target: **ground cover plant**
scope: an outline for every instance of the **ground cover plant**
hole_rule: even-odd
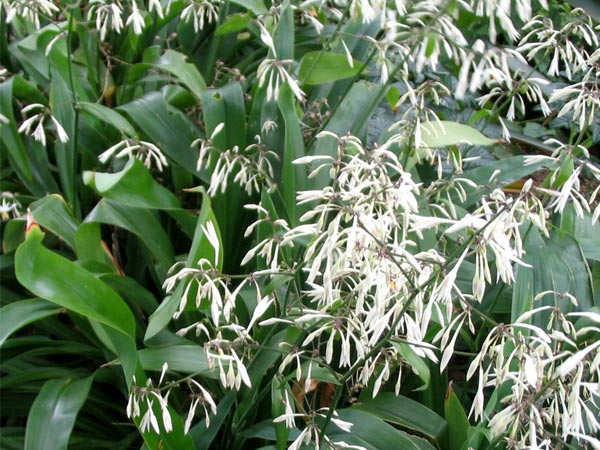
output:
[[[555,0],[340,0],[336,1],[196,0],[3,0],[0,12],[1,277],[0,340],[0,447],[4,449],[381,449],[447,450],[600,448],[600,227],[598,146],[600,141],[600,49],[598,11]]]

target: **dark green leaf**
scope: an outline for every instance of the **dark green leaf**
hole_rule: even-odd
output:
[[[179,205],[175,196],[167,189],[156,182],[148,170],[138,158],[131,158],[122,171],[113,174],[87,171],[83,172],[83,179],[85,184],[93,188],[99,195],[124,205],[143,208],[168,209],[178,209]]]
[[[305,152],[302,131],[300,125],[300,121],[296,112],[294,95],[289,87],[285,86],[281,91],[278,102],[279,109],[284,119],[285,127],[285,134],[282,164],[281,187],[285,207],[289,218],[289,222],[293,225],[297,225],[298,206],[296,204],[296,193],[306,189],[305,167],[299,165],[293,164],[293,161],[304,156]]]
[[[97,103],[85,102],[81,101],[77,104],[81,111],[109,124],[116,128],[120,132],[125,134],[130,137],[134,137],[137,135],[135,130],[128,120],[115,110]]]
[[[315,51],[305,54],[300,63],[298,78],[303,83],[310,85],[322,84],[347,78],[353,77],[360,73],[364,66],[360,61],[352,60],[351,64],[345,55],[327,52]]]
[[[467,439],[468,429],[470,425],[466,414],[463,407],[450,384],[448,387],[445,398],[444,405],[445,416],[448,426],[449,448],[452,449],[460,449]]]
[[[139,208],[135,208],[130,206],[126,206],[106,200],[101,200],[90,214],[86,217],[86,222],[97,222],[114,225],[127,230],[137,235],[156,258],[165,271],[170,267],[174,260],[174,254],[171,241],[159,222],[150,210]]]
[[[551,167],[554,163],[549,159],[542,159],[534,162],[528,161],[527,156],[514,156],[490,163],[464,172],[460,177],[468,179],[474,182],[477,186],[477,188],[466,187],[467,195],[467,200],[464,202],[459,201],[458,197],[454,195],[453,199],[465,209],[479,200],[483,196],[495,189],[508,185],[541,169]],[[491,183],[490,179],[495,172],[497,174]]]
[[[67,378],[61,378],[47,381],[44,385],[32,406],[28,417],[24,448],[34,450],[66,450],[77,415],[87,398],[94,376],[85,378],[77,380]]]
[[[441,439],[446,431],[447,425],[446,421],[431,410],[423,405],[409,398],[387,392],[378,394],[375,398],[364,400],[357,404],[354,408],[363,411],[367,412],[381,419],[406,428],[411,429],[436,441],[439,443]]]
[[[192,142],[198,137],[194,126],[190,119],[177,110],[169,106],[160,92],[152,92],[132,102],[118,108],[127,115],[136,126],[140,130],[172,160],[191,173],[198,174],[196,170],[197,158],[197,151],[191,147]],[[210,181],[207,177],[205,181]]]
[[[352,428],[350,433],[344,432],[332,424],[328,427],[327,435],[334,440],[340,440],[350,444],[366,446],[369,450],[387,450],[391,449],[414,450],[435,450],[435,448],[425,440],[396,429],[375,416],[369,413],[353,408],[350,408],[339,411],[339,418],[353,424]]]
[[[428,147],[435,148],[463,144],[485,146],[493,145],[499,142],[495,139],[488,138],[476,129],[466,125],[455,122],[445,121],[433,121],[431,122],[423,122],[420,124],[421,134],[421,147]]]
[[[34,298],[11,303],[5,306],[0,309],[0,347],[4,342],[14,332],[30,323],[51,315],[58,314],[62,308],[52,303],[42,299]]]
[[[214,378],[218,378],[218,371],[211,371],[203,346],[198,345],[177,345],[175,346],[146,348],[138,351],[139,360],[142,366],[145,370],[156,371],[161,371],[164,363],[167,362],[170,370],[187,374],[200,374],[204,377]]]
[[[529,230],[523,235],[523,247],[526,253],[522,260],[531,267],[517,265],[513,290],[512,318],[513,322],[522,314],[534,307],[533,299],[538,294],[545,291],[553,291],[557,294],[549,294],[538,300],[534,306],[550,305],[559,307],[564,312],[575,310],[586,310],[594,305],[593,291],[591,279],[591,272],[586,260],[576,240],[570,236],[555,232],[548,238],[541,235],[537,228],[530,226]],[[574,307],[567,298],[562,296],[563,293],[570,293],[578,300],[578,308]],[[538,325],[545,323],[541,315],[536,315],[533,322]]]
[[[260,16],[260,15],[268,13],[268,9],[265,5],[263,0],[232,0],[232,2],[241,6],[254,13],[255,16]]]
[[[45,197],[31,204],[30,209],[33,216],[39,224],[64,240],[71,248],[75,248],[75,234],[79,225],[77,220],[62,197],[56,193]]]
[[[48,250],[42,246],[43,234],[38,226],[33,226],[29,231],[25,241],[17,250],[15,257],[15,269],[17,278],[21,284],[38,296],[121,332],[127,339],[124,346],[117,351],[128,383],[132,378],[136,364],[135,341],[135,322],[132,314],[122,299],[108,286],[81,267],[63,257]]]
[[[200,73],[194,64],[187,62],[185,55],[173,50],[167,50],[154,65],[159,68],[168,72],[179,79],[193,94],[199,100],[202,92],[206,89],[206,84]]]
[[[215,35],[222,36],[240,31],[244,29],[249,25],[251,18],[249,14],[244,14],[240,13],[228,16],[226,20],[215,30]]]
[[[218,433],[222,428],[224,423],[230,416],[231,410],[235,403],[236,397],[234,391],[229,391],[219,402],[217,406],[217,412],[216,416],[211,417],[210,426],[206,428],[206,422],[205,418],[190,430],[190,435],[193,439],[197,450],[209,450],[211,445]]]

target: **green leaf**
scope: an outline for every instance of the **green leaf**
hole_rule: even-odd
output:
[[[117,351],[127,382],[131,380],[136,366],[135,337],[135,322],[131,312],[123,300],[106,284],[81,267],[63,257],[48,250],[42,246],[44,235],[38,226],[33,226],[29,231],[25,242],[17,249],[15,257],[15,271],[18,281],[26,288],[38,296],[107,326],[115,329],[127,337],[126,344]]]
[[[379,103],[385,91],[375,84],[362,81],[353,84],[350,90],[344,97],[326,125],[323,129],[342,137],[350,130],[354,135],[359,136],[366,132],[368,121],[374,109]],[[305,153],[307,154],[336,156],[338,141],[330,136],[324,136],[316,140]],[[330,182],[329,174],[325,171],[320,171],[317,175],[308,181],[307,189],[321,189]]]
[[[379,394],[374,398],[363,400],[352,408],[367,412],[381,419],[396,425],[416,431],[438,442],[439,443],[446,432],[447,426],[447,422],[430,409],[423,405],[409,398],[389,392],[384,392]]]
[[[33,140],[29,146],[25,145],[22,135],[18,131],[17,124],[13,110],[13,99],[21,98],[30,103],[36,103],[47,104],[47,101],[36,88],[20,76],[15,76],[0,84],[0,113],[8,119],[8,124],[2,124],[2,131],[0,135],[0,143],[7,156],[11,167],[30,192],[37,196],[43,196],[50,192],[56,192],[58,188],[51,172],[46,151],[41,144]]]
[[[180,415],[170,406],[167,408],[172,422],[173,430],[168,433],[164,428],[162,419],[163,413],[160,403],[156,401],[151,404],[153,412],[158,421],[160,429],[160,433],[156,433],[153,429],[142,431],[141,426],[141,420],[148,409],[147,402],[141,402],[140,409],[140,416],[135,417],[134,421],[144,439],[145,444],[144,448],[152,450],[197,450],[190,435],[184,433],[184,424]]]
[[[444,403],[444,410],[445,416],[448,426],[449,448],[452,449],[460,449],[467,439],[468,433],[468,429],[470,425],[466,414],[463,407],[455,393],[450,382],[447,390]]]
[[[435,35],[428,35],[424,38],[428,41],[427,42],[425,53],[425,56],[429,58],[433,53],[437,46],[437,41],[435,37]]]
[[[5,256],[6,255],[14,252],[19,245],[23,242],[25,234],[26,221],[21,218],[17,218],[8,221],[4,226],[2,237],[2,250]],[[5,268],[0,266],[0,270]]]
[[[69,207],[60,195],[54,194],[45,197],[31,204],[30,207],[31,212],[36,222],[64,240],[71,248],[75,248],[75,234],[79,224]]]
[[[464,172],[460,177],[468,179],[474,182],[478,188],[472,188],[463,184],[467,193],[467,201],[461,202],[457,195],[452,195],[453,201],[465,208],[480,200],[482,196],[490,192],[494,189],[503,187],[508,185],[541,169],[550,167],[554,164],[550,158],[532,162],[528,160],[527,156],[515,156],[502,159]],[[493,174],[496,174],[492,182],[489,181]]]
[[[560,216],[560,230],[570,234],[579,244],[586,258],[600,262],[600,220],[593,224],[591,215],[585,212],[583,217],[579,217],[573,207],[568,205]]]
[[[79,101],[78,106],[82,112],[113,126],[119,131],[130,137],[135,137],[137,134],[134,128],[128,120],[115,110],[107,107],[98,103],[85,102]]]
[[[363,69],[364,65],[359,61],[353,60],[351,65],[348,61],[346,55],[328,52],[315,51],[305,54],[301,61],[298,73],[298,77],[302,84],[315,85],[357,76]]]
[[[340,419],[352,423],[353,425],[350,433],[344,432],[332,424],[328,427],[327,434],[333,440],[340,440],[350,444],[359,445],[364,446],[371,450],[387,450],[391,449],[414,450],[435,450],[435,448],[425,440],[409,434],[395,428],[386,423],[372,414],[360,410],[356,408],[349,408],[338,411]]]
[[[179,306],[181,297],[184,293],[185,285],[181,282],[175,289],[172,295],[166,297],[159,306],[149,318],[148,324],[144,338],[145,342],[149,340],[165,329],[172,319]]]
[[[206,127],[206,133],[209,137],[220,123],[224,123],[224,128],[213,140],[214,144],[222,150],[230,149],[237,145],[241,147],[245,146],[246,140],[246,127],[244,97],[244,93],[240,84],[236,82],[230,83],[221,88],[207,90],[202,93],[201,100],[203,111],[203,116]]]
[[[478,427],[469,426],[467,433],[467,438],[460,450],[468,450],[472,449],[475,450],[481,448],[480,446],[486,441],[491,442],[492,440],[491,432],[488,428]]]
[[[209,450],[213,441],[217,435],[222,429],[224,423],[230,416],[231,409],[234,406],[236,397],[234,391],[228,391],[225,395],[219,402],[217,406],[217,414],[211,418],[209,427],[206,426],[206,421],[204,418],[190,430],[190,436],[193,438],[196,450]]]
[[[286,406],[285,393],[287,389],[287,381],[284,385],[280,375],[275,375],[271,381],[271,413],[272,417],[278,417],[286,413]],[[290,434],[290,430],[285,422],[271,423],[274,429],[277,447],[278,450],[285,450],[287,447],[288,439]]]
[[[186,61],[186,56],[174,50],[167,50],[154,65],[158,68],[168,72],[180,80],[185,86],[189,88],[192,93],[199,101],[201,96],[202,92],[206,90],[206,84],[202,76],[195,65]]]
[[[62,378],[50,380],[45,383],[33,404],[28,417],[25,439],[25,449],[30,450],[66,450],[78,413],[87,398],[94,377],[93,375],[86,378],[75,380],[68,378]]]
[[[250,24],[251,18],[249,14],[237,13],[239,14],[233,14],[227,17],[225,21],[215,30],[215,36],[222,36],[240,31],[244,29]]]
[[[116,271],[119,269],[106,244],[102,240],[100,227],[100,223],[88,222],[79,226],[75,235],[75,249],[77,257],[82,263],[93,261],[97,263],[104,264]]]
[[[179,111],[169,106],[161,93],[157,92],[152,92],[134,101],[119,107],[119,111],[124,112],[136,126],[140,130],[172,160],[191,173],[199,175],[196,170],[197,158],[197,152],[191,148],[191,144],[197,137],[197,131],[191,120]],[[203,181],[209,182],[211,177],[207,177]]]
[[[429,366],[423,359],[423,358],[416,354],[409,344],[394,342],[393,345],[405,361],[411,366],[412,370],[424,383],[423,389],[429,385],[431,377]]]
[[[223,261],[223,244],[218,222],[212,209],[211,200],[204,188],[189,190],[192,192],[202,192],[202,203],[200,213],[198,216],[194,235],[186,263],[188,267],[196,266],[198,261],[202,258],[209,260],[217,269],[218,271],[222,271]],[[204,229],[210,230],[209,223],[212,223],[218,239],[218,248],[215,249],[206,235]]]
[[[521,314],[533,308],[533,299],[539,293],[546,291],[555,291],[557,295],[549,294],[538,300],[536,306],[550,305],[560,307],[564,313],[574,310],[585,311],[594,305],[593,289],[590,269],[583,253],[577,242],[573,237],[555,232],[548,238],[541,235],[537,228],[531,226],[523,236],[523,248],[526,252],[522,260],[531,267],[517,265],[515,273],[515,282],[513,288],[513,298],[511,320],[515,321]],[[578,308],[574,307],[567,298],[561,297],[562,293],[570,293],[578,300]],[[537,325],[545,324],[544,314],[537,314],[532,322]]]
[[[277,58],[281,60],[294,60],[294,55],[295,45],[294,47],[295,38],[294,7],[291,6],[289,0],[284,0],[279,10],[280,14],[275,27],[273,34],[272,34]]]
[[[239,83],[230,83],[223,88],[207,90],[202,95],[203,116],[206,127],[206,132],[210,137],[219,123],[224,123],[224,128],[213,140],[215,146],[222,150],[230,149],[237,145],[240,149],[246,148],[246,120],[244,106],[244,93]],[[218,221],[228,261],[234,261],[239,260],[235,253],[240,251],[239,239],[243,234],[245,227],[243,216],[248,213],[242,206],[248,202],[246,194],[238,184],[231,182],[225,193],[215,196],[212,203],[212,208]],[[204,178],[210,178],[210,169],[201,171]]]
[[[295,101],[294,96],[290,88],[287,85],[282,88],[278,101],[278,105],[285,124],[285,133],[282,163],[281,188],[284,203],[289,220],[292,225],[297,225],[297,217],[300,213],[299,208],[296,204],[296,193],[306,189],[306,178],[304,174],[305,168],[300,165],[293,164],[293,161],[304,156],[305,153],[303,137],[299,119],[295,107]]]
[[[11,303],[5,306],[0,309],[0,347],[12,333],[29,324],[43,318],[60,313],[62,308],[45,300],[38,298],[34,298]]]
[[[441,147],[445,147],[462,144],[486,146],[497,144],[498,140],[488,138],[476,129],[466,125],[455,122],[447,121],[433,121],[429,122],[423,122],[420,124],[421,138],[421,147],[430,147],[434,148]]]
[[[386,92],[385,97],[389,107],[394,110],[397,106],[398,101],[400,100],[401,94],[401,93],[397,86],[391,86]]]
[[[254,13],[255,16],[259,16],[268,13],[269,9],[265,5],[264,1],[260,0],[232,0],[232,2],[241,6]]]
[[[54,63],[51,71],[50,96],[50,106],[53,115],[62,126],[69,137],[68,141],[64,143],[57,139],[54,143],[54,151],[56,158],[56,164],[62,192],[67,201],[76,211],[78,202],[78,193],[76,188],[79,174],[78,169],[79,149],[75,145],[77,141],[76,135],[79,131],[78,122],[78,112],[74,108],[74,98],[77,94],[72,91],[70,84],[66,81],[70,75],[57,69]]]
[[[164,363],[167,362],[170,370],[187,374],[200,374],[204,377],[214,378],[218,378],[218,371],[211,370],[203,347],[199,345],[175,345],[164,347],[150,347],[138,351],[139,360],[144,370],[155,371],[161,371]]]
[[[101,196],[124,205],[142,208],[167,209],[179,209],[179,204],[175,196],[167,189],[156,182],[148,170],[138,158],[131,158],[122,171],[115,173],[104,173],[87,171],[83,172],[83,181]]]
[[[156,258],[165,271],[170,267],[174,260],[174,253],[170,238],[152,212],[146,209],[127,206],[106,200],[101,200],[85,219],[86,222],[97,222],[114,225],[127,230],[137,235]]]
[[[201,258],[205,258],[215,264],[218,270],[222,270],[223,258],[223,247],[221,234],[219,228],[218,223],[212,209],[210,197],[206,194],[204,188],[190,190],[193,192],[203,192],[201,211],[197,219],[195,232],[186,263],[186,267],[196,267],[198,262]],[[184,294],[185,288],[184,284],[180,284],[175,290],[172,295],[167,297],[150,317],[144,340],[147,341],[164,329],[171,320],[180,303],[181,297]],[[208,222],[212,222],[216,231],[219,243],[219,248],[216,254],[212,246],[204,232],[203,227],[207,227]]]

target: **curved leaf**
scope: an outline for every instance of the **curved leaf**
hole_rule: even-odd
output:
[[[129,118],[145,136],[156,145],[170,158],[186,170],[195,175],[200,175],[196,169],[197,159],[197,152],[191,148],[191,144],[198,136],[194,125],[191,120],[178,110],[169,106],[161,93],[157,92],[152,92],[141,98],[119,107],[119,111],[126,113]]]
[[[19,329],[31,323],[48,316],[60,313],[61,308],[50,302],[39,298],[34,298],[11,303],[1,308],[0,309],[0,347],[10,335]]]
[[[445,417],[448,423],[448,427],[449,449],[460,449],[467,440],[469,425],[470,425],[466,414],[463,407],[450,384],[448,387],[445,397],[444,405]]]
[[[17,249],[15,257],[15,270],[18,281],[25,287],[38,296],[114,329],[121,333],[127,338],[116,350],[128,382],[132,379],[136,364],[135,341],[135,324],[133,316],[126,304],[116,292],[83,268],[63,257],[50,251],[42,246],[44,235],[36,224],[29,230],[25,242]]]
[[[285,136],[282,163],[281,188],[286,210],[291,224],[297,224],[297,218],[301,213],[296,203],[296,193],[306,189],[305,177],[303,175],[304,167],[294,164],[293,161],[305,155],[304,142],[299,120],[295,106],[295,100],[292,91],[288,86],[284,86],[279,97],[278,106],[285,123]]]
[[[421,134],[421,147],[444,147],[462,144],[486,146],[497,144],[498,140],[488,138],[476,129],[467,125],[449,121],[433,121],[429,122],[424,122],[420,124]]]
[[[61,196],[57,194],[51,194],[31,204],[30,207],[31,212],[37,222],[43,227],[51,231],[65,241],[71,248],[75,248],[75,234],[79,225],[77,221],[69,207]]]
[[[216,29],[215,34],[217,36],[222,36],[240,31],[246,28],[250,24],[251,18],[249,14],[239,13],[231,15]]]
[[[594,296],[591,271],[579,244],[574,238],[566,234],[554,233],[549,238],[543,237],[536,228],[531,227],[525,235],[523,241],[523,247],[526,253],[522,260],[532,267],[527,267],[520,265],[516,267],[512,301],[512,320],[514,321],[523,313],[533,308],[533,299],[538,293],[546,291],[555,291],[556,295],[550,294],[545,296],[536,302],[536,306],[550,305],[560,307],[563,312],[568,312],[575,308],[580,311],[590,309],[594,304]],[[577,309],[565,299],[560,296],[564,293],[570,293],[578,300]],[[543,314],[538,314],[533,319],[533,324],[540,325],[546,323]]]
[[[364,66],[362,62],[354,60],[350,63],[345,55],[336,53],[316,51],[305,54],[300,63],[299,73],[298,78],[305,84],[313,85],[326,83],[352,77],[358,75],[362,70]]]
[[[420,403],[406,397],[388,392],[384,392],[375,397],[364,400],[357,404],[354,408],[363,411],[367,412],[379,418],[392,423],[415,431],[439,442],[442,438],[447,428],[447,422],[433,411]]]
[[[170,370],[187,374],[196,373],[202,373],[203,377],[218,378],[218,372],[211,370],[206,355],[202,346],[198,345],[176,345],[165,347],[152,347],[143,349],[138,351],[139,359],[144,370],[157,371],[161,371],[164,363],[167,362]]]
[[[326,434],[335,441],[340,440],[350,444],[360,445],[372,450],[387,450],[391,449],[414,450],[435,450],[435,448],[425,440],[399,430],[386,423],[382,420],[373,415],[355,408],[347,408],[349,409],[340,410],[338,418],[353,424],[350,433],[344,432],[334,425],[330,425]]]
[[[45,383],[32,406],[28,418],[25,439],[25,450],[66,450],[70,435],[78,413],[87,398],[94,377],[93,375],[76,381],[69,378],[62,378],[50,380]]]
[[[179,79],[184,85],[188,87],[199,101],[201,93],[206,89],[206,84],[200,73],[195,65],[186,61],[186,57],[183,54],[173,50],[167,50],[160,58],[155,65],[159,68],[168,72]]]
[[[137,235],[156,258],[166,271],[174,259],[174,254],[170,239],[152,212],[145,209],[126,206],[106,200],[101,200],[85,219],[85,222],[97,222],[114,225],[127,230]]]
[[[87,171],[83,172],[83,181],[100,195],[106,198],[125,205],[142,208],[165,209],[179,209],[179,204],[175,196],[167,189],[156,182],[148,170],[138,158],[131,158],[122,171],[115,173],[104,173]]]
[[[116,111],[98,103],[94,103],[81,101],[77,104],[81,111],[105,122],[115,127],[116,129],[130,137],[136,136],[136,131],[128,120]]]
[[[210,197],[206,193],[203,187],[196,189],[192,189],[191,192],[203,192],[201,211],[197,219],[195,232],[186,263],[187,267],[192,267],[196,265],[199,259],[205,258],[215,264],[219,271],[222,269],[223,259],[223,249],[222,238],[216,218],[212,209]],[[156,310],[150,317],[144,340],[147,341],[166,327],[172,318],[177,309],[185,289],[185,285],[181,284],[175,289],[172,295],[165,298]],[[204,232],[204,227],[206,227],[208,222],[212,222],[218,238],[219,248],[215,251]]]

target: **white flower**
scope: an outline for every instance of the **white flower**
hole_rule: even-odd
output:
[[[160,18],[164,18],[163,10],[162,8],[161,1],[159,0],[149,0],[149,11],[151,12],[155,10],[157,14]]]
[[[205,413],[205,422],[207,429],[210,425],[209,409],[211,414],[216,415],[217,413],[217,406],[211,395],[202,385],[192,378],[189,378],[189,385],[192,390],[198,389],[198,393],[194,395],[194,399],[191,404],[184,425],[184,433],[188,433],[198,405],[202,405]]]
[[[18,201],[13,193],[5,191],[1,192],[0,215],[0,219],[3,221],[9,220],[11,217],[14,218],[20,217],[22,215],[20,202]]]
[[[208,221],[206,225],[201,225],[201,228],[205,236],[213,248],[214,252],[214,258],[215,262],[214,265],[217,266],[219,265],[219,261],[220,241],[217,231],[212,221]]]
[[[131,7],[132,11],[126,21],[126,25],[132,25],[134,33],[137,35],[141,35],[145,26],[145,21],[143,16],[137,5],[136,0],[131,0]]]
[[[4,0],[2,3],[6,11],[6,22],[9,23],[16,17],[22,17],[34,24],[36,29],[40,29],[40,15],[48,17],[51,17],[60,12],[60,10],[57,6],[54,1],[44,0],[28,0],[12,1]]]
[[[38,113],[25,120],[19,127],[18,132],[21,133],[30,134],[33,138],[46,146],[46,136],[44,127],[46,118],[47,116],[54,125],[59,141],[63,143],[67,142],[69,138],[63,127],[44,105],[36,103],[23,107],[21,113],[26,114],[32,111],[39,111]],[[32,132],[31,130],[35,124],[35,128]]]
[[[182,11],[180,15],[180,19],[186,22],[192,21],[194,26],[194,30],[196,33],[204,29],[205,24],[210,24],[217,21],[219,13],[220,0],[202,0],[198,1],[186,0],[188,4]]]
[[[155,164],[157,169],[162,173],[164,166],[168,166],[168,162],[162,152],[155,144],[145,141],[139,141],[132,139],[124,139],[112,146],[98,156],[99,161],[104,164],[111,159],[115,159],[127,157],[131,158],[135,157],[141,160],[146,167],[150,169]]]
[[[561,117],[571,112],[573,115],[573,121],[579,125],[579,130],[582,131],[586,128],[591,126],[596,119],[600,110],[600,86],[597,80],[585,80],[563,88],[555,90],[549,100],[549,103],[557,102],[565,99],[569,99],[560,110],[558,116]]]
[[[87,20],[94,20],[95,15],[95,25],[100,34],[100,40],[105,40],[106,34],[109,29],[119,34],[124,26],[122,18],[123,9],[119,0],[91,0],[87,15]]]
[[[279,92],[282,84],[287,84],[290,88],[296,98],[300,101],[304,98],[305,94],[299,86],[297,81],[291,76],[285,66],[294,62],[291,60],[281,60],[264,58],[257,69],[257,74],[260,87],[267,85],[266,97],[267,101],[277,100],[279,96]]]

